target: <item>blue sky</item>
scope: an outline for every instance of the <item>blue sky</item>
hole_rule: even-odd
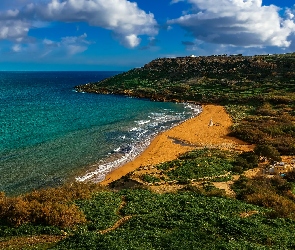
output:
[[[0,70],[128,70],[135,67],[140,67],[152,60],[159,57],[171,57],[193,55],[229,54],[240,53],[247,55],[274,53],[286,53],[295,51],[295,5],[289,0],[161,0],[140,0],[134,1],[120,0],[0,0]]]

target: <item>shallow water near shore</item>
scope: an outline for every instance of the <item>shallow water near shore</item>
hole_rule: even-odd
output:
[[[48,186],[55,186],[78,175],[85,176],[87,169],[100,166],[108,166],[108,171],[112,168],[119,165],[125,161],[130,160],[144,150],[151,138],[159,132],[167,129],[195,115],[198,111],[195,107],[184,104],[153,102],[147,100],[120,96],[88,94],[75,92],[73,88],[77,85],[100,80],[118,73],[119,72],[0,72],[0,191],[4,191],[9,194],[23,193],[31,190]]]

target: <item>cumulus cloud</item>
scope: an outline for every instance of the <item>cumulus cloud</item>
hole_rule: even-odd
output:
[[[31,4],[27,6],[27,13],[35,13],[38,17],[40,19],[47,21],[78,22],[85,22],[92,26],[95,26],[107,29],[113,31],[114,35],[124,46],[132,48],[138,46],[140,42],[139,35],[145,35],[152,36],[157,34],[158,30],[156,21],[151,13],[148,14],[144,11],[138,8],[137,3],[126,1],[128,0],[73,0],[51,0],[48,4]]]
[[[262,0],[187,0],[193,7],[190,14],[184,15],[176,19],[169,20],[167,24],[178,24],[186,30],[198,40],[210,43],[238,46],[258,47],[268,46],[289,47],[291,43],[290,37],[295,31],[294,16],[290,9],[283,18],[279,14],[280,9],[274,5],[266,6],[262,6]]]
[[[36,23],[43,23],[55,21],[66,22],[85,22],[92,26],[95,26],[113,31],[113,35],[124,46],[132,48],[138,46],[141,40],[139,35],[155,36],[158,32],[157,23],[153,15],[142,10],[137,5],[137,3],[126,0],[39,0],[17,0],[10,4],[12,8],[0,13],[0,39],[17,39],[26,37],[30,29],[36,27]],[[18,9],[13,7],[21,3],[27,4],[22,8]],[[4,0],[0,5],[4,7],[8,5],[8,1]]]
[[[1,13],[0,15],[0,39],[2,40],[6,39],[11,40],[22,40],[22,38],[26,36],[29,30],[30,25],[28,22],[20,20],[16,20],[7,18],[1,18]]]

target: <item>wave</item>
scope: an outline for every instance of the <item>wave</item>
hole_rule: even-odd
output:
[[[158,134],[173,127],[178,125],[183,122],[191,118],[196,116],[202,112],[202,106],[189,103],[183,103],[187,112],[185,111],[182,113],[171,113],[170,110],[162,110],[165,112],[153,113],[148,114],[149,120],[144,120],[134,121],[137,125],[129,129],[129,143],[124,143],[116,148],[110,153],[111,157],[109,157],[104,160],[89,167],[91,169],[96,169],[86,173],[86,174],[82,176],[76,177],[76,180],[80,182],[89,181],[96,182],[100,182],[104,180],[107,174],[129,162],[133,160],[147,148],[150,144],[152,139]],[[126,136],[122,137],[121,135],[121,140],[122,138],[126,139]]]

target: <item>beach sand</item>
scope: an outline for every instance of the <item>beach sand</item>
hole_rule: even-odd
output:
[[[230,117],[222,106],[212,105],[204,105],[202,107],[203,111],[197,116],[188,120],[173,128],[158,135],[144,152],[132,161],[115,170],[107,175],[105,179],[99,184],[107,185],[113,181],[116,180],[142,166],[148,166],[176,159],[178,155],[192,150],[198,148],[209,147],[229,149],[244,151],[253,150],[253,145],[246,144],[246,143],[235,138],[228,136],[230,126],[232,125],[232,121]]]

